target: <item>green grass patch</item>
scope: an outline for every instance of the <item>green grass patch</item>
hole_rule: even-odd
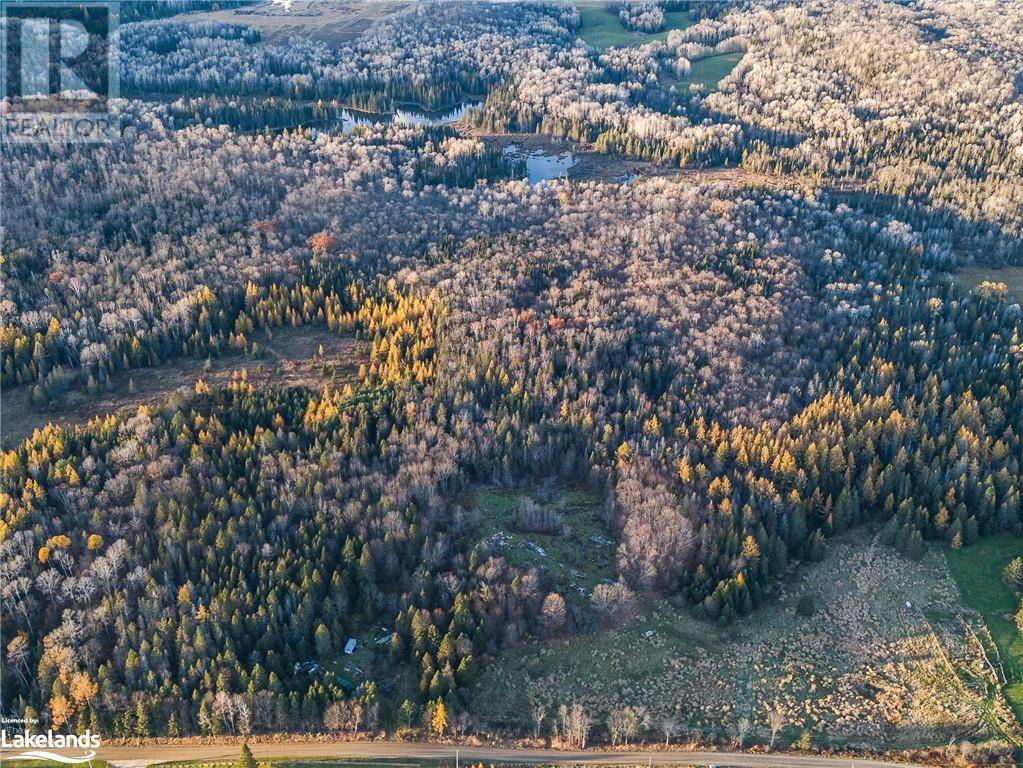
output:
[[[664,40],[670,31],[677,29],[685,29],[693,23],[686,11],[676,11],[666,12],[664,29],[656,33],[635,32],[625,28],[616,14],[607,11],[602,4],[579,5],[581,24],[578,35],[589,45],[601,49],[639,45],[658,40]]]
[[[688,78],[679,78],[671,76],[665,76],[660,79],[661,86],[667,89],[673,87],[684,88],[691,84],[700,84],[711,90],[715,89],[723,78],[728,76],[744,55],[742,52],[736,52],[709,56],[692,62],[690,74]]]
[[[1019,597],[1001,581],[1002,570],[1012,558],[1023,555],[1023,539],[1004,534],[984,538],[971,547],[946,552],[950,571],[959,588],[965,602],[982,615],[1000,655],[1008,683],[1003,690],[1019,721],[1023,724],[1023,637],[1011,617],[1019,608]]]
[[[324,682],[350,692],[366,681],[374,679],[377,665],[376,640],[386,635],[389,639],[392,630],[378,625],[360,631],[354,630],[357,643],[355,651],[351,654],[344,654],[341,650],[349,637],[346,636],[335,638],[335,645],[339,648],[337,657],[322,664],[322,677]],[[386,651],[389,645],[384,645],[382,650]]]
[[[688,12],[684,11],[673,11],[665,12],[665,20],[664,29],[659,32],[646,34],[642,33],[630,33],[633,34],[644,34],[643,38],[640,42],[634,44],[645,44],[654,41],[658,41],[666,39],[669,33],[674,30],[682,30],[687,28],[694,23],[690,18]]]
[[[704,85],[709,89],[714,89],[723,78],[728,76],[744,55],[741,51],[711,56],[693,62],[690,75],[689,81]]]
[[[465,506],[480,510],[480,534],[512,565],[523,569],[534,568],[548,575],[559,592],[568,600],[588,598],[594,586],[602,580],[615,577],[615,547],[601,518],[601,496],[587,487],[564,485],[542,490],[534,489],[507,489],[488,486],[472,489],[464,502]],[[563,524],[562,532],[545,533],[523,530],[516,524],[516,511],[529,501],[541,509],[559,516]]]
[[[1008,296],[1018,301],[1023,301],[1023,267],[1005,267],[999,268],[980,266],[970,266],[957,271],[954,275],[960,284],[970,290],[975,290],[984,281],[1006,284]]]

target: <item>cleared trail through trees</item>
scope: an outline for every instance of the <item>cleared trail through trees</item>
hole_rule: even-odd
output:
[[[200,379],[211,385],[226,385],[234,375],[244,375],[250,383],[273,386],[339,387],[356,381],[360,363],[366,358],[365,349],[354,338],[338,336],[321,323],[295,327],[285,326],[271,329],[269,335],[264,328],[257,330],[253,336],[261,351],[255,356],[234,350],[213,358],[178,357],[158,366],[119,371],[110,378],[110,386],[97,394],[88,394],[79,384],[48,407],[32,405],[29,384],[5,389],[2,442],[9,444],[28,436],[48,423],[67,425],[83,424],[97,416],[145,405],[160,405],[173,393],[182,388],[192,390]]]

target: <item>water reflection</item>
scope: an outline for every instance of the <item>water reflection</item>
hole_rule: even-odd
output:
[[[569,169],[578,163],[578,160],[570,150],[556,155],[543,149],[536,149],[524,154],[515,144],[511,144],[505,150],[507,155],[522,157],[525,161],[527,179],[532,185],[548,180],[567,177]]]
[[[468,98],[455,105],[429,110],[409,104],[396,107],[393,112],[372,111],[343,106],[335,102],[266,98],[234,98],[226,100],[219,97],[206,96],[191,98],[166,94],[133,94],[133,97],[167,102],[176,125],[227,125],[237,130],[249,133],[290,130],[300,127],[312,128],[319,132],[340,132],[347,134],[358,126],[386,125],[391,123],[411,127],[416,126],[431,127],[447,125],[463,119],[469,110],[480,103],[479,98]]]
[[[467,110],[474,106],[474,102],[464,101],[455,107],[434,111],[426,111],[415,109],[400,108],[391,113],[368,112],[345,108],[340,111],[339,119],[335,117],[334,124],[340,123],[342,132],[348,134],[358,125],[371,126],[377,123],[394,123],[405,126],[425,126],[429,127],[450,124],[463,118]]]
[[[475,105],[471,102],[464,101],[459,105],[447,111],[442,110],[435,112],[426,112],[414,110],[396,110],[393,117],[393,121],[402,125],[417,125],[434,126],[448,124],[462,119],[468,109]]]

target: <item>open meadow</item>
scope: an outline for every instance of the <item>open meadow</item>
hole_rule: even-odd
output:
[[[264,42],[285,43],[292,37],[335,45],[355,39],[377,21],[403,11],[412,5],[404,0],[291,0],[286,3],[261,0],[255,4],[219,10],[194,12],[169,18],[166,23],[199,22],[213,22],[245,25],[260,30]]]
[[[770,713],[779,712],[778,744],[800,742],[820,746],[905,747],[942,744],[977,734],[1018,738],[1019,731],[1005,702],[995,692],[975,636],[983,626],[980,616],[962,602],[939,547],[929,548],[920,563],[908,560],[858,534],[832,543],[824,561],[797,568],[772,602],[741,624],[718,630],[659,599],[640,600],[631,619],[585,636],[533,643],[490,665],[474,688],[478,715],[506,724],[529,728],[529,692],[556,702],[578,701],[589,710],[600,732],[607,709],[624,705],[646,709],[653,733],[666,717],[684,724],[678,737],[736,739],[748,720],[747,741],[771,741]]]
[[[481,513],[480,533],[484,540],[516,567],[524,569],[534,568],[551,580],[553,586],[570,601],[588,598],[596,584],[615,576],[615,545],[607,536],[607,528],[601,519],[601,497],[590,488],[550,484],[532,492],[485,486],[473,489],[463,501]],[[530,514],[543,519],[539,522],[527,519]]]
[[[665,87],[684,87],[690,84],[700,84],[711,90],[716,88],[721,80],[728,76],[743,57],[743,52],[734,52],[713,55],[692,61],[690,73],[687,78],[663,77],[660,83]]]
[[[665,21],[663,30],[655,33],[648,33],[632,31],[626,28],[615,14],[607,10],[602,3],[578,3],[581,20],[579,35],[586,43],[597,48],[603,48],[639,45],[658,40],[664,40],[671,30],[684,29],[692,24],[687,11],[669,11],[664,14]]]
[[[960,589],[964,602],[982,615],[987,631],[980,634],[989,654],[989,662],[1020,722],[1023,722],[1023,637],[1016,625],[1014,615],[1019,608],[1018,598],[1001,578],[1003,569],[1014,558],[1023,556],[1023,540],[1009,535],[998,535],[980,541],[970,548],[947,551],[947,557],[950,571]]]
[[[1023,266],[1009,266],[997,268],[989,266],[973,265],[958,270],[954,275],[960,284],[970,289],[974,290],[984,282],[1001,283],[1006,286],[1007,296],[1018,301],[1023,301]]]
[[[304,386],[322,390],[325,386],[338,388],[357,380],[360,365],[366,357],[364,347],[350,337],[342,337],[322,325],[309,324],[295,327],[285,326],[271,330],[263,329],[255,334],[256,350],[254,354],[231,349],[217,357],[179,357],[158,366],[111,374],[102,388],[90,394],[80,382],[46,406],[33,404],[30,386],[5,387],[0,445],[9,446],[49,423],[73,426],[83,424],[95,417],[109,413],[133,411],[140,405],[161,405],[176,391],[183,389],[191,391],[200,380],[213,387],[229,385],[233,377],[242,376],[253,385],[283,387]]]

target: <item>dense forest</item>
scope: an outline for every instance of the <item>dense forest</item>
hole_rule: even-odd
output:
[[[244,375],[72,428],[52,425],[5,449],[1,461],[0,579],[3,591],[3,712],[30,712],[52,726],[131,736],[462,726],[478,665],[531,636],[590,632],[638,594],[664,594],[710,624],[737,623],[764,604],[792,565],[821,558],[831,537],[868,523],[908,558],[920,558],[927,539],[962,548],[993,532],[1023,533],[1023,312],[998,282],[968,293],[945,272],[971,242],[996,262],[1023,260],[1023,114],[1018,96],[1023,16],[959,3],[841,3],[741,3],[645,46],[597,52],[573,37],[579,13],[564,4],[427,5],[379,23],[346,47],[257,45],[259,32],[242,26],[137,22],[123,30],[126,89],[205,101],[116,101],[123,139],[108,145],[20,145],[4,151],[5,228],[0,297],[3,387],[29,387],[37,407],[60,402],[71,389],[101,392],[116,372],[258,348],[280,326],[321,325],[368,348],[357,382],[313,388],[254,387]],[[517,161],[482,138],[440,127],[259,130],[260,119],[292,114],[294,99],[374,106],[489,91],[473,122],[485,128],[547,133],[592,142],[596,151],[691,167],[736,165],[776,181],[524,181]],[[599,493],[616,576],[584,596],[562,593],[544,572],[511,564],[491,543],[463,491],[480,484],[508,487],[554,480],[581,484]],[[683,75],[692,59],[734,49],[747,54],[719,91],[672,87],[660,112],[648,106],[664,68]],[[350,680],[333,666],[349,637],[380,639],[373,679]],[[655,25],[656,4],[626,3],[620,11],[635,28]],[[519,524],[545,530],[561,526],[528,509]],[[968,65],[956,88],[930,86]],[[259,97],[261,108],[240,107],[231,96]]]
[[[352,107],[385,111],[404,101],[434,107],[455,103],[465,94],[490,96],[475,121],[486,128],[523,130],[592,141],[601,150],[676,164],[738,164],[757,170],[792,173],[868,191],[881,211],[896,205],[901,218],[925,230],[939,228],[1011,262],[1013,254],[999,232],[1020,238],[1023,117],[1019,99],[1023,21],[1018,13],[1000,13],[996,7],[965,2],[920,3],[857,2],[698,4],[688,10],[695,23],[648,45],[595,51],[573,35],[580,23],[577,10],[565,3],[418,5],[412,14],[381,22],[369,33],[336,50],[314,43],[260,44],[257,29],[218,23],[126,25],[124,34],[124,92],[338,100]],[[684,81],[695,61],[738,50],[745,53],[740,67],[713,93]],[[620,13],[639,19],[657,4],[624,3]]]

